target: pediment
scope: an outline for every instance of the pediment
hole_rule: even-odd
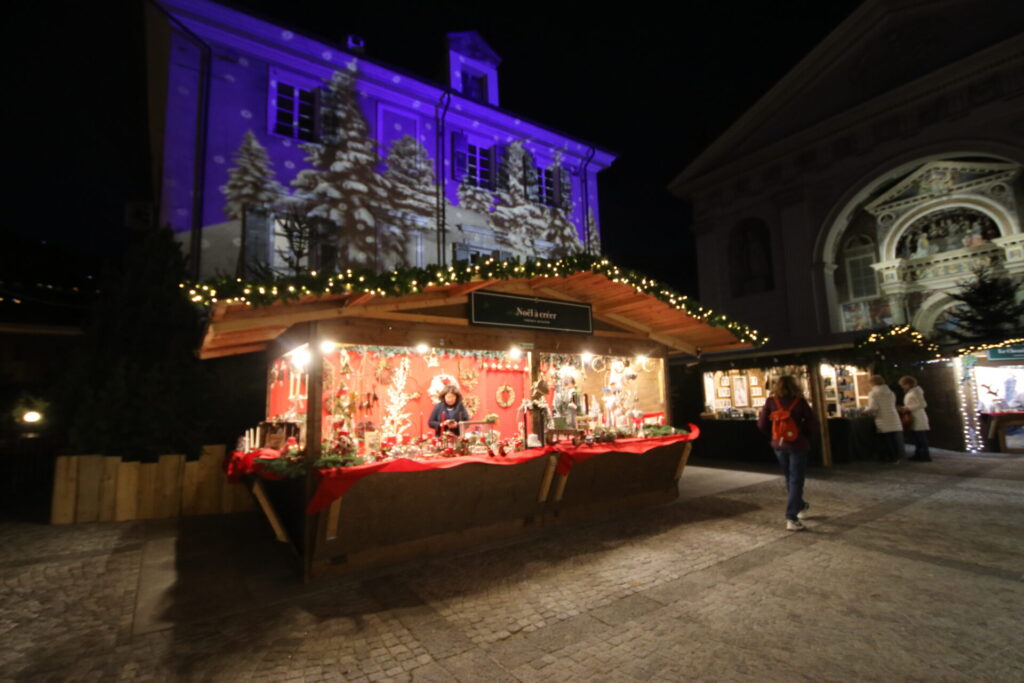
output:
[[[904,210],[915,204],[954,193],[975,190],[997,182],[1010,183],[1020,172],[1020,168],[1017,164],[984,162],[934,161],[925,164],[865,206],[865,210],[876,216],[890,212]]]
[[[1017,36],[1024,21],[1024,4],[1014,0],[950,0],[926,2],[921,0],[868,0],[861,5],[704,152],[673,184],[677,184],[756,152],[940,70]]]
[[[448,38],[449,46],[452,51],[470,58],[485,62],[496,67],[500,65],[501,59],[498,55],[476,31],[466,31],[449,33]]]

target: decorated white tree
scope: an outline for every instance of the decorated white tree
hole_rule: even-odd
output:
[[[378,216],[388,197],[386,182],[375,170],[378,160],[375,141],[368,137],[368,126],[358,106],[355,93],[355,67],[347,71],[337,71],[321,92],[321,113],[322,131],[320,144],[305,144],[301,146],[313,168],[302,170],[292,182],[308,206],[309,216],[323,218],[335,225],[339,234],[339,267],[376,266],[385,252],[396,248],[401,251],[401,245],[389,230],[379,230]]]
[[[387,392],[385,415],[382,423],[381,430],[384,436],[401,436],[410,426],[410,413],[402,411],[412,398],[412,394],[405,391],[410,369],[410,360],[408,356],[403,356],[398,366],[393,373]]]
[[[488,215],[493,205],[493,198],[491,194],[487,189],[479,187],[472,182],[469,175],[464,175],[458,188],[458,194],[459,206],[464,209]]]
[[[403,225],[422,225],[425,219],[433,219],[436,209],[436,189],[433,168],[425,148],[411,136],[405,135],[390,143],[386,161],[387,169],[385,177],[390,195],[390,205]]]
[[[286,194],[285,188],[274,179],[275,174],[271,169],[272,163],[265,148],[261,145],[252,130],[247,130],[234,157],[235,166],[228,171],[229,179],[220,189],[227,199],[223,210],[231,218],[241,219],[246,210],[266,210]]]

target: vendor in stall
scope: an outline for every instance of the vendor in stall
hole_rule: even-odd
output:
[[[440,436],[444,433],[451,433],[458,436],[460,432],[459,421],[469,421],[470,417],[468,410],[463,403],[461,392],[453,384],[443,388],[439,394],[439,402],[434,406],[428,421],[430,427],[434,428],[436,436]]]

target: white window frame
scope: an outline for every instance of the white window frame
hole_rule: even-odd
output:
[[[267,96],[267,129],[270,134],[285,139],[294,140],[300,143],[316,143],[319,138],[319,98],[317,94],[320,84],[316,79],[280,69],[272,66],[269,70]],[[312,128],[310,138],[300,137],[297,119],[293,121],[291,135],[277,131],[278,93],[278,88],[280,84],[288,85],[298,91],[304,91],[312,94],[313,102]],[[298,98],[294,97],[292,116],[298,116]]]

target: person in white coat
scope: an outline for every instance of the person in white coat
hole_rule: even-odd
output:
[[[909,376],[905,376],[899,379],[900,386],[904,389],[904,410],[910,413],[912,419],[910,429],[914,436],[915,444],[915,454],[909,460],[919,462],[926,462],[931,461],[927,437],[930,426],[927,414],[925,410],[927,406],[922,389],[914,378]]]
[[[895,463],[900,460],[901,451],[903,450],[902,425],[896,406],[896,396],[885,383],[884,378],[878,375],[872,375],[870,380],[873,387],[869,393],[868,404],[866,412],[874,417],[875,426],[882,439],[882,461]]]

